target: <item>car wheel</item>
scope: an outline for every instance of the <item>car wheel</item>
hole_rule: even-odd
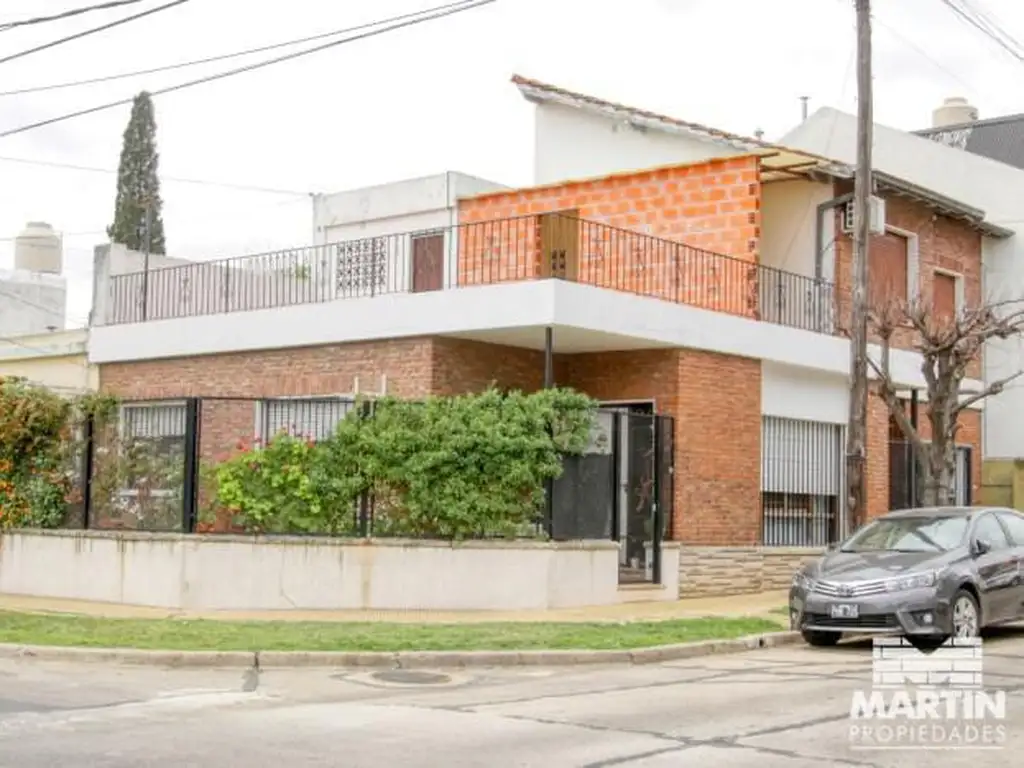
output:
[[[815,647],[828,647],[835,646],[841,638],[841,633],[837,632],[808,630],[801,632],[804,641],[808,644]]]
[[[978,602],[972,594],[965,590],[958,590],[952,602],[951,614],[952,636],[958,639],[976,638],[980,636],[981,626],[981,617]]]

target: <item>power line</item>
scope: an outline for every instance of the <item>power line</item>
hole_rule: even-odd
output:
[[[214,187],[279,195],[296,196],[309,196],[312,192],[277,188],[248,185],[189,178],[160,175],[161,182],[169,182]],[[0,162],[7,162],[87,172],[109,174],[117,174],[118,170],[106,168],[73,164],[58,162],[6,156],[0,156]]]
[[[114,0],[100,4],[73,9],[49,16],[37,17],[0,24],[0,31],[61,20],[86,13],[111,9],[127,5],[137,4],[143,0]]]
[[[426,11],[418,11],[351,27],[233,52],[151,68],[47,85],[36,86],[0,92],[0,97],[25,94],[83,86],[169,71],[232,59],[293,46],[359,31],[386,23],[396,22],[422,15]],[[461,0],[439,8],[457,7],[464,5],[468,0]]]
[[[1024,63],[1024,53],[1021,52],[1019,44],[1014,45],[1015,41],[1007,35],[996,25],[982,17],[980,17],[975,9],[969,7],[965,4],[959,4],[953,0],[940,0],[940,2],[948,8],[962,21],[980,32],[993,41],[1020,62]]]
[[[0,58],[0,64],[4,63],[69,42],[134,21],[188,2],[190,0],[174,0],[167,4],[93,28],[28,49]]]
[[[226,78],[311,54],[351,42],[462,12],[496,2],[496,0],[475,0],[471,2],[457,3],[430,9],[422,16],[307,49],[242,67],[150,92],[151,96],[161,95]],[[6,137],[41,127],[132,103],[133,98],[126,98],[18,127],[0,133],[0,138]],[[442,8],[448,9],[441,12],[435,12]],[[176,0],[181,3],[187,0]],[[377,22],[383,25],[386,21]]]

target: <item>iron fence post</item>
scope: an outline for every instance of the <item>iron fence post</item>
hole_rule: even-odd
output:
[[[188,533],[194,532],[198,518],[199,454],[200,421],[201,409],[200,398],[191,397],[186,400],[184,448],[183,506],[182,531]]]
[[[91,526],[91,520],[92,506],[91,497],[94,456],[94,436],[95,428],[94,415],[90,412],[86,417],[84,428],[84,454],[83,458],[81,490],[83,494],[83,528],[88,530]]]
[[[654,448],[652,463],[652,515],[654,529],[652,533],[652,582],[657,585],[662,583],[662,519],[663,514],[660,502],[660,476],[662,448],[662,432],[659,428],[659,418],[655,413],[652,417],[653,444]]]

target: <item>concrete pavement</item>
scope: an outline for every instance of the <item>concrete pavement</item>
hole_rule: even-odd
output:
[[[522,622],[610,622],[656,620],[710,616],[775,616],[784,624],[788,619],[774,611],[787,604],[787,591],[776,591],[725,597],[696,598],[665,602],[629,602],[615,605],[568,609],[517,611],[326,611],[302,610],[276,611],[170,611],[159,608],[0,594],[0,611],[71,613],[112,618],[165,618],[214,619],[240,621],[309,621],[439,623],[473,623],[497,621]]]
[[[36,768],[59,765],[93,768],[205,766],[315,766],[433,768],[438,765],[487,768],[560,766],[647,768],[816,768],[822,764],[898,768],[941,764],[946,768],[983,768],[1011,764],[1024,746],[1024,629],[1006,629],[992,635],[985,643],[985,686],[1008,692],[1006,739],[992,751],[851,750],[849,711],[853,692],[871,687],[871,647],[862,643],[831,649],[792,647],[634,667],[625,666],[448,671],[272,670],[259,674],[254,691],[245,693],[239,670],[174,670],[0,660],[0,768]]]

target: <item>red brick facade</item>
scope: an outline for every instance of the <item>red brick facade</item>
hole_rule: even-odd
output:
[[[459,223],[464,226],[459,241],[459,285],[470,285],[545,277],[542,255],[545,232],[539,214],[565,212],[588,222],[574,227],[568,249],[578,252],[575,280],[752,317],[756,311],[756,279],[749,267],[759,259],[761,192],[758,157],[742,156],[582,181],[488,194],[459,202]],[[670,248],[667,241],[685,244],[693,248]],[[553,223],[556,230],[572,219],[566,218]]]

